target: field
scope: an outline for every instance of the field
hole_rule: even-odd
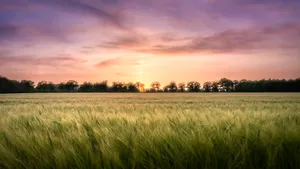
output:
[[[199,168],[212,169],[216,168],[225,169],[234,168],[238,169],[283,168],[300,168],[300,94],[293,93],[249,94],[210,94],[202,93],[178,94],[154,94],[142,93],[140,94],[20,94],[0,95],[0,169],[7,169],[31,168],[44,169],[57,168],[84,169],[103,168],[107,169],[114,168],[133,168],[140,169],[144,168],[163,169]]]

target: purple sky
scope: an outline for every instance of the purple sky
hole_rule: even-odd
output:
[[[300,0],[294,0],[146,0],[1,0],[0,5],[0,75],[13,79],[30,79],[37,82],[42,80],[58,82],[74,79],[80,82],[89,81],[95,82],[104,80],[113,81],[143,81],[147,86],[153,81],[160,81],[163,85],[173,80],[177,82],[185,82],[193,80],[201,82],[215,80],[225,77],[233,79],[292,78],[300,77]]]

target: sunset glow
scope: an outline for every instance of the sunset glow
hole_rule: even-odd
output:
[[[266,0],[262,1],[252,0],[147,0],[5,0],[1,0],[0,5],[0,75],[16,80],[29,79],[36,82],[44,80],[56,83],[73,79],[81,83],[85,81],[95,82],[105,80],[111,81],[143,82],[148,88],[152,81],[158,81],[165,84],[171,81],[184,82],[195,80],[200,82],[216,80],[225,77],[238,80],[243,79],[284,78],[288,79],[300,77],[300,0]]]

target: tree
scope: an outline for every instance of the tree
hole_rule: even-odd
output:
[[[236,91],[236,87],[238,86],[239,82],[238,80],[233,80],[233,91]]]
[[[77,81],[73,80],[69,80],[65,85],[65,86],[67,90],[67,91],[72,92],[70,91],[75,91],[78,86],[79,86]]]
[[[84,82],[84,83],[80,85],[79,90],[79,91],[84,92],[92,92],[93,90],[93,84],[90,82]]]
[[[30,80],[22,80],[21,83],[22,92],[33,92],[34,90],[34,82]]]
[[[108,90],[108,84],[106,83],[108,83],[106,80],[104,81],[93,84],[93,91],[96,92],[107,92]]]
[[[54,84],[51,82],[49,82],[49,83],[45,81],[40,81],[42,82],[39,82],[36,88],[38,92],[54,92],[55,90],[55,84]]]
[[[35,88],[34,87],[34,82],[30,80],[23,80],[20,82],[15,80],[11,80],[5,77],[0,76],[0,93],[20,93],[29,92],[33,92]]]
[[[159,82],[155,81],[156,82],[152,82],[150,91],[153,92],[158,92],[160,90],[160,86],[161,86]]]
[[[40,83],[39,81],[36,87],[36,88],[38,91],[39,92],[46,92],[47,88],[47,82],[45,81],[40,81]]]
[[[222,80],[221,78],[219,82],[221,90],[221,91],[228,92],[232,91],[233,89],[233,82],[230,80],[226,78],[222,78]]]
[[[235,86],[235,91],[238,92],[243,92],[247,90],[245,88],[247,84],[247,80],[245,79],[243,79],[239,81],[238,85]]]
[[[16,93],[21,92],[21,90],[20,85],[18,81],[10,80],[8,78],[0,76],[0,93]]]
[[[142,83],[138,82],[137,81],[135,85],[139,91],[140,92],[145,92],[145,90],[144,86],[146,86]]]
[[[182,82],[178,84],[178,91],[183,92],[185,91],[186,86],[184,82]]]
[[[177,92],[177,86],[176,82],[172,81],[171,83],[170,81],[169,87],[169,91],[172,92]]]
[[[177,92],[177,87],[176,83],[172,81],[171,83],[170,81],[170,84],[164,87],[164,92]]]
[[[66,83],[53,84],[52,82],[40,81],[34,89],[34,82],[30,80],[23,80],[21,81],[11,80],[5,77],[0,76],[0,93],[13,93],[32,92],[36,91],[41,92],[57,92],[75,91],[79,89],[78,91],[83,92],[106,92],[110,91],[117,92],[145,92],[144,84],[138,82],[134,83],[130,82],[129,83],[119,82],[113,82],[113,86],[109,87],[107,81],[104,81],[93,84],[89,82],[85,82],[79,86],[77,82],[73,80],[71,80]],[[227,92],[233,92],[231,91],[240,92],[300,92],[300,78],[287,80],[283,79],[272,79],[252,80],[248,80],[244,79],[240,81],[234,80],[232,81],[226,78],[222,78],[219,82],[204,82],[203,87],[204,91],[209,92],[209,91],[216,92],[222,91]],[[183,83],[179,83],[177,87],[175,82],[170,82],[170,84],[164,87],[163,91],[168,92],[175,92],[177,91],[184,92],[186,87],[189,92],[199,92],[201,87],[199,82],[191,81],[186,85]],[[160,82],[153,82],[151,85],[151,89],[147,89],[146,93],[147,92],[160,92]]]
[[[193,81],[187,83],[187,87],[189,92],[199,92],[201,87],[199,82]]]
[[[204,88],[205,92],[209,92],[212,91],[212,83],[210,82],[205,82],[203,85],[203,90]]]
[[[294,85],[290,85],[292,89],[293,92],[300,92],[300,78],[298,78],[294,80],[293,80],[292,84]]]
[[[113,84],[111,88],[112,92],[126,92],[127,90],[127,88],[126,83],[122,82],[113,82]]]
[[[163,92],[169,92],[169,86],[168,85],[166,86],[163,87]]]
[[[61,92],[65,92],[67,90],[66,85],[64,82],[62,82],[57,85],[58,86],[58,90]]]
[[[139,92],[139,90],[135,84],[131,82],[127,83],[127,91],[130,92]]]
[[[218,82],[213,82],[212,85],[212,90],[211,88],[212,92],[219,92],[219,86]]]
[[[55,92],[56,90],[56,85],[54,83],[50,82],[48,82],[48,88],[49,92]]]

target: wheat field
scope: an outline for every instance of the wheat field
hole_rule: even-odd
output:
[[[0,95],[0,169],[55,169],[73,168],[82,169],[149,169],[181,169],[185,168],[212,169],[253,169],[300,168],[300,94],[292,93],[249,93],[232,94],[196,93],[173,93],[99,94],[70,93],[66,94],[16,94]]]

